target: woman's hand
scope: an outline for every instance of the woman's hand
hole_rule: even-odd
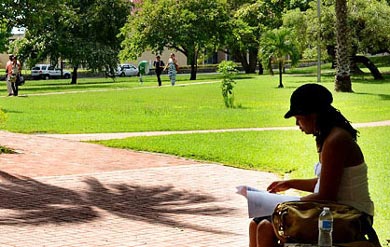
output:
[[[272,183],[268,186],[267,191],[271,193],[275,193],[285,191],[289,189],[294,189],[309,192],[314,192],[314,189],[316,185],[318,179],[316,178],[313,178],[309,179],[295,179],[280,181],[276,181]]]
[[[280,192],[285,191],[291,188],[289,184],[289,181],[274,181],[267,187],[267,191],[271,193],[276,193]]]

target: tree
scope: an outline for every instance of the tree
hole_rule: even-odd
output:
[[[184,1],[174,0],[163,0],[157,1],[149,0],[145,0],[138,6],[136,11],[130,16],[127,23],[122,29],[121,33],[124,38],[122,45],[123,49],[120,56],[124,59],[135,59],[140,56],[143,52],[149,49],[156,53],[161,53],[165,48],[177,50],[185,55],[191,67],[191,74],[190,79],[195,81],[197,70],[197,60],[200,53],[217,50],[218,46],[224,43],[228,17],[225,5],[222,0],[213,1],[205,0],[188,0]]]
[[[60,59],[67,60],[73,67],[72,82],[74,85],[77,81],[77,70],[80,64],[92,70],[100,70],[117,67],[118,59],[118,55],[121,41],[118,36],[119,30],[124,24],[131,9],[131,2],[123,0],[49,0],[45,1],[31,0],[20,0],[18,1],[9,1],[9,6],[18,10],[13,19],[15,24],[26,27],[27,31],[25,36],[25,40],[21,42],[21,46],[19,50],[24,59],[28,59],[33,63],[49,58],[53,64],[57,64]]]
[[[11,35],[11,31],[9,27],[7,25],[6,21],[4,19],[0,19],[0,52],[5,51],[8,43],[9,38]]]
[[[282,16],[286,10],[297,8],[304,10],[308,8],[308,3],[311,1],[289,0],[227,0],[230,11],[231,24],[230,26],[231,30],[228,31],[228,37],[226,46],[228,49],[228,53],[236,60],[240,61],[246,73],[254,73],[257,65],[258,59],[257,55],[259,50],[260,37],[268,30],[279,28],[282,24]],[[260,62],[259,67],[259,73],[262,69],[262,65]]]
[[[0,4],[0,52],[2,52],[6,51],[10,49],[9,45],[10,45],[9,39],[12,35],[12,28],[17,26],[15,20],[19,18],[16,14],[16,5],[15,7],[17,1],[9,0],[3,0]]]
[[[384,78],[376,66],[368,58],[359,54],[376,54],[386,52],[390,52],[390,27],[388,23],[390,22],[390,7],[388,3],[384,1],[369,1],[357,0],[348,4],[349,11],[348,22],[350,27],[352,40],[351,69],[351,73],[363,73],[358,66],[359,63],[363,63],[370,71],[375,80],[380,80]]]
[[[236,64],[232,61],[222,61],[218,66],[218,72],[221,73],[223,79],[222,80],[221,84],[222,94],[226,108],[233,108],[235,107],[234,102],[234,91],[233,91],[235,83],[234,78],[238,72],[239,71],[235,68]]]
[[[388,24],[390,21],[390,7],[388,3],[381,1],[354,0],[347,3],[348,11],[347,22],[349,30],[351,42],[351,49],[349,50],[350,66],[350,74],[362,73],[358,66],[360,63],[365,65],[370,71],[374,78],[378,80],[383,78],[377,67],[363,54],[376,54],[384,52],[389,52],[390,42],[390,27]],[[317,56],[316,52],[317,42],[317,34],[321,35],[322,59],[331,61],[335,69],[336,51],[336,40],[335,36],[336,30],[335,0],[322,0],[321,11],[321,30],[318,29],[317,4],[312,2],[309,9],[305,11],[289,11],[284,17],[284,22],[282,26],[295,29],[298,35],[299,43],[304,46],[303,56],[306,58],[313,58]]]
[[[244,69],[245,73],[254,73],[255,71],[258,60],[258,56],[259,42],[261,35],[265,28],[264,23],[263,23],[267,18],[261,13],[262,3],[249,3],[253,1],[246,1],[248,2],[241,5],[232,5],[236,9],[230,10],[233,12],[229,27],[231,28],[228,33],[226,45],[228,49],[228,53],[235,59],[239,61]]]
[[[347,20],[348,13],[347,12],[347,0],[336,0],[335,8],[336,16],[336,38],[337,42],[336,53],[336,65],[335,88],[336,91],[347,92],[352,92],[352,86],[350,74],[350,62],[349,58],[350,52],[350,38],[348,25]]]
[[[319,29],[318,28],[318,23],[315,19],[308,21],[307,18],[307,14],[308,10],[306,11],[302,11],[298,9],[294,9],[286,12],[283,16],[283,23],[282,27],[285,28],[290,29],[292,33],[292,37],[296,39],[294,42],[297,46],[300,53],[303,57],[312,59],[316,57],[316,54],[313,54],[312,50],[316,50],[316,46],[317,46],[316,42],[312,40],[314,37],[309,37],[308,32],[310,32],[309,27],[316,27],[315,30]]]
[[[117,67],[118,61],[118,56],[120,49],[120,44],[122,40],[118,35],[126,20],[131,11],[131,5],[129,1],[119,0],[90,0],[86,3],[80,0],[79,1],[69,0],[68,6],[71,6],[75,14],[71,16],[74,21],[71,25],[66,25],[64,35],[62,40],[64,45],[60,49],[63,57],[68,59],[74,68],[72,76],[72,83],[76,83],[77,70],[80,65],[85,66],[93,70],[101,70],[112,71]]]
[[[19,56],[23,61],[34,56],[38,59],[47,57],[48,51],[52,45],[45,45],[48,44],[54,44],[56,40],[53,40],[51,35],[53,32],[53,25],[61,15],[62,12],[67,13],[63,10],[64,4],[61,0],[51,0],[45,1],[31,0],[33,1],[21,0],[17,1],[9,0],[5,3],[8,14],[7,24],[12,27],[15,26],[24,27],[28,30],[25,35],[25,41],[19,41],[24,46],[17,47]],[[35,62],[33,58],[31,62]]]
[[[292,67],[298,63],[300,54],[297,47],[298,47],[294,42],[295,39],[292,35],[291,30],[283,28],[275,29],[264,34],[265,35],[261,38],[260,45],[261,47],[259,55],[264,64],[270,64],[269,61],[272,61],[278,65],[279,73],[279,88],[283,88],[282,75],[285,62],[288,56],[289,58],[290,56]]]

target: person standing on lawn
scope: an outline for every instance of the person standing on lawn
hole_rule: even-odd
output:
[[[170,79],[172,87],[173,86],[174,86],[176,82],[176,75],[178,71],[178,66],[176,58],[174,53],[171,53],[167,63],[164,68],[164,72],[168,67],[168,75]]]
[[[16,56],[14,56],[13,59],[11,69],[11,85],[13,93],[13,96],[18,96],[18,90],[20,80],[21,70],[21,65]]]
[[[15,55],[11,54],[9,56],[9,61],[7,61],[5,69],[6,69],[6,81],[8,96],[13,96],[13,92],[11,83],[12,83],[10,79],[11,79],[10,77],[12,74],[12,67],[14,56]]]
[[[162,86],[162,84],[161,77],[160,77],[162,72],[164,69],[165,64],[164,63],[161,59],[159,55],[155,57],[157,58],[156,59],[153,64],[155,69],[156,77],[157,75],[158,86]]]

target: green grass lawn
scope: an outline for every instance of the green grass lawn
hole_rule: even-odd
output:
[[[277,76],[258,76],[244,77],[238,80],[235,90],[235,94],[237,109],[225,109],[222,99],[219,81],[215,78],[203,79],[195,82],[204,84],[196,84],[192,81],[179,81],[177,86],[173,87],[169,86],[158,88],[154,77],[149,77],[145,84],[140,86],[136,78],[119,78],[124,81],[113,82],[109,79],[83,79],[78,86],[59,81],[30,81],[25,85],[21,87],[20,94],[26,97],[0,97],[0,107],[7,115],[7,120],[0,127],[11,131],[29,133],[82,133],[139,131],[185,130],[240,128],[282,126],[292,126],[292,120],[286,120],[282,117],[288,108],[290,95],[295,88],[304,83],[313,82],[315,77],[291,75],[285,75],[285,89],[277,89],[278,81]],[[362,81],[354,82],[355,94],[345,93],[334,93],[334,105],[342,110],[345,116],[353,122],[361,122],[385,120],[390,119],[390,88],[384,82],[380,84]],[[323,77],[323,85],[332,90],[333,86],[333,77]],[[6,95],[4,83],[1,91]]]
[[[294,126],[294,119],[284,120],[283,116],[289,105],[289,97],[294,89],[303,84],[316,81],[315,68],[306,68],[301,70],[295,69],[283,76],[285,88],[278,89],[278,76],[239,75],[234,91],[237,108],[226,110],[222,100],[219,75],[198,75],[198,80],[189,82],[188,75],[179,75],[177,86],[171,88],[167,77],[163,76],[165,87],[158,88],[155,76],[146,76],[144,84],[140,85],[137,78],[119,78],[114,81],[108,78],[81,78],[78,85],[69,85],[69,80],[29,81],[19,91],[25,97],[0,97],[0,107],[5,112],[6,120],[0,127],[9,131],[28,133],[88,133],[181,130],[191,130],[288,126]],[[216,162],[231,166],[272,172],[293,177],[310,177],[313,173],[313,166],[317,159],[313,137],[302,134],[299,130],[254,132],[250,131],[162,136],[156,137],[138,137],[100,142],[102,144],[116,147],[165,153],[201,160]],[[390,184],[387,179],[390,172],[385,166],[390,163],[388,148],[390,144],[390,127],[376,127],[374,128],[361,128],[359,142],[365,154],[369,169],[370,188],[376,207],[375,227],[383,243],[390,238],[388,231],[390,220],[389,206]],[[342,111],[344,115],[354,123],[386,120],[390,120],[390,79],[375,81],[369,76],[353,77],[353,88],[355,93],[334,93],[334,106]],[[328,67],[324,66],[322,84],[333,91],[333,76]],[[5,83],[0,85],[0,94],[6,95]]]

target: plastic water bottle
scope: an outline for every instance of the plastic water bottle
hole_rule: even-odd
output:
[[[330,210],[328,207],[324,207],[319,217],[319,225],[318,246],[321,247],[331,247],[332,245],[332,240],[333,222],[333,218]]]

